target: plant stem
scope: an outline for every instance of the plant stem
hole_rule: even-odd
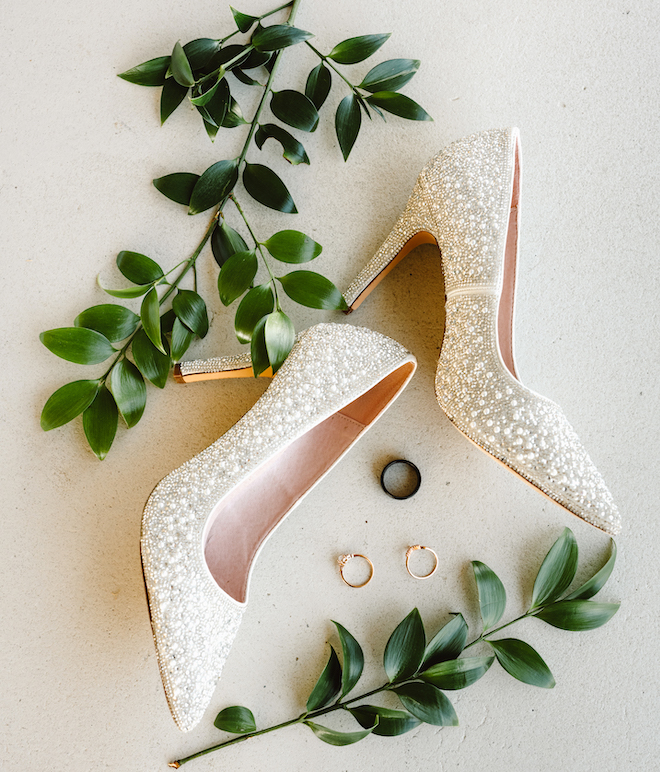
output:
[[[166,276],[184,263],[184,267],[168,288],[168,289],[159,300],[160,307],[178,287],[179,282],[185,277],[189,270],[193,269],[195,280],[195,291],[196,289],[196,272],[195,263],[202,250],[210,238],[217,225],[219,212],[216,211],[213,215],[205,233],[202,239],[190,257],[176,266],[165,274]],[[134,338],[142,328],[142,324],[138,324],[136,330],[128,339],[104,374],[99,380],[104,383],[113,368],[121,358],[125,357],[127,351]],[[160,279],[154,282],[154,287],[160,280]]]
[[[184,764],[194,759],[230,745],[233,745],[251,738],[265,734],[285,727],[294,725],[340,709],[345,709],[349,704],[366,698],[389,688],[392,685],[388,683],[378,688],[354,698],[331,706],[307,713],[303,713],[298,717],[264,729],[248,733],[216,745],[205,749],[182,759],[170,763],[169,766],[173,768],[178,768]]]
[[[233,745],[251,738],[261,735],[292,725],[299,723],[306,717],[306,713],[294,719],[269,727],[265,729],[245,734],[222,743],[205,749],[185,758],[169,763],[168,766],[172,768],[179,768],[184,764],[194,759],[212,752],[226,746]]]
[[[257,18],[259,21],[272,15],[291,6],[292,4],[291,0],[290,1],[274,9],[263,14]],[[236,35],[240,33],[239,29],[236,30],[220,40],[221,44],[223,44],[228,40],[232,38]]]
[[[179,760],[170,763],[169,767],[178,768],[189,761],[224,747],[289,726],[301,723],[338,710],[347,710],[349,705],[366,699],[374,695],[416,680],[415,676],[404,682],[396,683],[387,683],[377,688],[342,702],[338,701],[330,706],[307,713],[302,714],[296,718],[264,729],[242,735],[210,747]],[[483,633],[477,638],[465,646],[464,650],[480,642],[487,640],[484,636],[489,636],[528,617],[536,615],[541,608],[536,608],[499,627]]]
[[[253,50],[253,46],[249,46],[231,59],[214,70],[201,78],[196,82],[195,86],[200,86],[212,78],[218,75],[221,69],[224,71],[223,78],[230,67],[244,57],[249,51]]]
[[[159,306],[163,304],[177,288],[179,283],[192,268],[194,275],[194,281],[196,289],[196,275],[195,262],[217,226],[219,217],[230,195],[222,200],[213,212],[209,225],[202,239],[191,256],[185,261],[184,267],[159,300]],[[249,131],[239,158],[238,169],[245,158],[255,131],[275,74],[284,49],[281,49],[277,55]],[[256,239],[238,202],[234,199],[236,205],[244,220],[268,270],[273,288],[278,311],[280,308],[275,280],[260,245]],[[286,23],[291,24],[294,20],[299,6],[302,0],[292,0],[258,17],[260,20],[291,6],[289,17]],[[127,351],[135,336],[143,326],[138,324],[137,329],[129,338],[117,355],[106,372],[99,380],[104,383],[116,363],[125,356]],[[225,38],[223,42],[237,34],[238,30]],[[235,57],[230,63],[240,57]]]
[[[270,281],[272,286],[275,298],[277,310],[281,311],[275,278],[271,270],[267,259],[260,243],[257,239],[253,231],[241,206],[233,194],[230,194],[230,197],[242,218],[258,251],[270,277]]]
[[[526,613],[505,624],[491,630],[485,631],[476,639],[470,643],[465,646],[465,650],[466,649],[482,641],[487,640],[485,636],[490,636],[504,629],[509,626],[514,624],[528,617],[534,615],[527,611]]]
[[[361,96],[358,92],[356,87],[351,83],[326,55],[324,55],[308,41],[305,41],[306,45],[327,65],[339,75],[356,95]]]

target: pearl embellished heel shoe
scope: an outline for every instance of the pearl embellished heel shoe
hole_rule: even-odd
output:
[[[433,158],[420,173],[408,204],[387,240],[346,291],[345,298],[352,312],[387,273],[418,244],[433,243],[440,247],[446,294],[446,325],[435,383],[437,400],[449,419],[472,442],[563,507],[606,532],[614,535],[620,528],[620,515],[604,482],[559,406],[522,385],[517,375],[513,355],[513,306],[517,263],[521,169],[520,137],[517,128],[482,132],[457,141]]]
[[[249,585],[254,562],[272,532],[387,409],[408,383],[417,365],[413,356],[397,343],[381,334],[344,324],[318,324],[300,335],[290,354],[261,398],[224,436],[157,484],[146,505],[142,522],[141,555],[157,657],[169,707],[180,730],[188,731],[198,723],[209,703],[247,605]]]

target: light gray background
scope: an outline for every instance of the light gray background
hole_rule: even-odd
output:
[[[380,329],[408,346],[419,358],[418,374],[394,407],[273,537],[256,567],[248,610],[208,714],[195,731],[183,736],[169,716],[158,674],[141,577],[138,544],[142,505],[158,480],[227,430],[255,401],[267,384],[248,380],[152,389],[143,423],[120,433],[108,459],[100,464],[86,448],[79,422],[45,435],[39,428],[40,407],[55,388],[92,371],[55,358],[38,342],[39,331],[70,324],[82,308],[108,301],[94,280],[118,281],[113,261],[119,249],[140,250],[170,267],[191,252],[205,226],[206,216],[191,218],[155,191],[149,180],[173,171],[201,171],[216,160],[235,156],[245,134],[224,132],[213,146],[187,107],[159,129],[156,92],[118,80],[115,74],[197,36],[221,36],[231,29],[229,9],[216,2],[23,2],[5,6],[2,53],[3,373],[3,602],[2,769],[13,772],[52,770],[164,770],[167,762],[222,738],[211,723],[219,708],[238,703],[251,706],[261,727],[298,715],[334,641],[330,618],[340,621],[362,641],[367,656],[364,690],[382,682],[381,651],[393,627],[416,604],[432,632],[460,609],[475,631],[479,623],[468,561],[479,558],[498,572],[508,589],[510,619],[528,604],[532,580],[545,552],[566,524],[574,530],[581,548],[580,578],[607,556],[608,538],[547,500],[470,445],[448,422],[433,398],[433,379],[443,321],[441,276],[436,249],[421,247],[386,280],[353,317],[293,309],[298,328],[327,319]],[[252,215],[263,238],[286,226],[304,230],[325,246],[316,268],[344,287],[390,231],[424,162],[454,138],[495,126],[518,125],[522,132],[524,163],[522,248],[516,326],[519,371],[527,385],[561,403],[611,488],[625,518],[616,572],[601,597],[622,602],[621,612],[604,629],[581,634],[558,631],[533,620],[513,631],[540,649],[558,681],[551,692],[524,686],[495,666],[480,683],[454,696],[461,727],[445,730],[424,726],[399,739],[373,738],[343,750],[324,745],[305,728],[293,728],[197,761],[190,770],[476,770],[650,770],[656,768],[658,695],[657,516],[658,404],[658,5],[650,0],[515,1],[435,0],[303,3],[296,23],[315,32],[322,51],[348,36],[389,30],[395,34],[374,59],[419,57],[423,67],[404,92],[423,103],[436,121],[420,125],[395,118],[365,126],[350,160],[344,165],[333,136],[332,111],[345,92],[336,81],[318,132],[305,140],[312,166],[289,169],[271,148],[264,154],[287,181],[302,212],[296,219],[253,206]],[[230,316],[215,297],[215,264],[208,254],[200,262],[200,281],[214,316],[210,335],[190,351],[196,357],[237,351]],[[391,502],[378,489],[377,474],[387,459],[412,458],[423,471],[423,488],[409,503]],[[376,564],[376,579],[359,593],[341,584],[334,561],[342,551],[364,551]],[[441,567],[431,582],[415,582],[404,573],[403,554],[413,542],[435,547]],[[300,88],[315,60],[304,48],[286,55],[276,86]],[[265,0],[252,0],[240,9],[256,13],[269,7]],[[373,64],[355,66],[356,80]]]

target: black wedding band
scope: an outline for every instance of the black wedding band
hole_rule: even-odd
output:
[[[411,497],[416,494],[420,487],[421,483],[421,474],[417,466],[408,460],[402,459],[395,459],[387,464],[381,472],[380,481],[381,489],[391,497],[398,500],[403,500]],[[414,474],[415,482],[412,490],[404,495],[399,495],[389,490],[385,482],[386,473],[395,465],[404,465],[410,468]]]

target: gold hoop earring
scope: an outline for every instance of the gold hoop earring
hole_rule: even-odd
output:
[[[431,577],[436,572],[439,563],[437,553],[429,547],[421,545],[413,545],[408,548],[406,552],[406,568],[411,577],[418,579],[426,579]],[[424,575],[419,575],[413,572],[410,567],[410,559],[413,553],[419,550],[425,550],[429,552],[433,555],[435,563],[430,572]]]
[[[340,575],[345,584],[353,588],[361,588],[367,585],[373,577],[374,573],[374,567],[372,561],[364,555],[355,553],[356,554],[348,554],[339,556],[338,560]],[[353,584],[346,579],[343,572],[346,565],[352,558],[361,558],[368,563],[370,571],[368,578],[362,584]]]

